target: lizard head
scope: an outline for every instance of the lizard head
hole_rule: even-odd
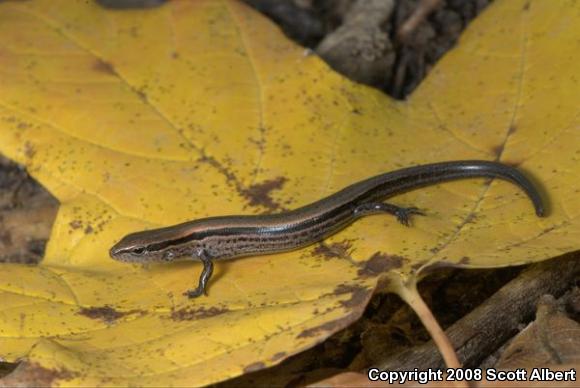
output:
[[[109,253],[112,258],[118,261],[138,263],[164,262],[173,261],[175,256],[171,249],[165,244],[161,238],[157,238],[158,234],[153,230],[149,230],[130,234],[124,237],[119,241],[110,249]]]

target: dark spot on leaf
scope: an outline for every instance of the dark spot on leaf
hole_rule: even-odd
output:
[[[531,6],[531,2],[529,0],[523,7],[523,11],[527,11],[529,10]]]
[[[174,310],[171,314],[170,318],[175,321],[188,321],[200,319],[208,318],[219,315],[225,313],[230,310],[224,307],[220,308],[216,307],[211,307],[206,309],[205,307],[201,307],[197,309],[189,308],[183,308],[178,310]]]
[[[249,365],[244,368],[244,372],[247,373],[254,372],[265,368],[267,366],[262,362],[256,362]]]
[[[93,69],[99,72],[105,73],[111,75],[117,76],[117,74],[113,66],[109,63],[99,59],[97,59],[93,65]]]
[[[255,184],[246,189],[242,189],[241,193],[249,202],[250,206],[262,206],[267,208],[270,210],[276,210],[280,209],[280,205],[275,202],[270,196],[271,191],[281,189],[287,180],[285,177],[278,177],[273,179],[267,180],[261,183]]]
[[[124,312],[118,311],[113,308],[106,305],[101,307],[84,307],[80,309],[79,314],[91,319],[100,320],[108,324],[114,323],[118,319],[124,316],[140,312],[142,311],[137,310],[132,310]]]
[[[516,132],[517,131],[517,127],[515,125],[511,125],[508,130],[508,135],[510,135]]]
[[[20,122],[17,126],[18,129],[23,130],[24,130],[31,127],[31,124],[23,122]]]
[[[379,252],[376,252],[367,262],[362,263],[362,267],[358,271],[358,276],[375,276],[381,273],[387,272],[387,271],[401,267],[405,258],[395,255],[390,255]]]
[[[26,142],[24,146],[25,147],[24,150],[25,155],[27,158],[32,159],[36,153],[36,151],[34,147],[30,142]]]
[[[260,153],[264,153],[265,147],[266,141],[265,143],[267,129],[264,127],[260,126],[258,129],[260,133],[260,138],[256,140],[251,138],[249,140],[257,146]]]
[[[335,252],[330,249],[329,245],[322,243],[321,243],[312,250],[312,254],[316,256],[320,256],[327,259],[339,257]]]
[[[207,163],[213,167],[226,177],[226,179],[230,184],[234,184],[239,191],[241,190],[239,183],[236,178],[235,174],[226,167],[219,162],[214,158],[210,156],[204,155],[197,160],[201,163]]]
[[[330,321],[318,326],[304,330],[296,338],[307,338],[315,336],[321,332],[325,331],[330,332],[340,329],[340,324],[343,319],[339,319]]]
[[[69,226],[74,230],[78,229],[82,227],[82,221],[78,220],[74,220],[70,222],[69,221]]]
[[[234,187],[239,194],[248,200],[250,204],[255,206],[260,205],[269,208],[269,210],[283,210],[282,206],[274,202],[270,195],[269,197],[270,191],[281,188],[287,179],[283,177],[279,177],[262,183],[253,185],[248,188],[243,187],[236,177],[236,176],[228,167],[221,163],[213,157],[206,155],[202,149],[202,155],[197,161],[201,163],[207,163],[213,167],[226,178],[227,182]]]
[[[288,354],[285,352],[278,352],[272,356],[270,360],[272,361],[276,361],[281,359],[285,357]]]
[[[145,102],[147,102],[147,95],[145,91],[143,90],[135,90],[135,91],[140,99]]]
[[[389,289],[389,286],[392,280],[387,277],[381,277],[377,283],[376,290],[380,291],[378,292],[383,292]]]
[[[463,257],[462,257],[458,263],[464,265],[466,265],[470,263],[470,258],[465,256]]]
[[[350,299],[345,301],[340,302],[341,306],[348,308],[352,308],[362,306],[371,291],[364,287],[353,285],[340,285],[335,288],[333,294],[338,295],[348,293],[352,294]]]
[[[475,213],[469,213],[465,219],[465,224],[471,223],[475,223],[477,219],[477,217]]]
[[[305,338],[312,337],[324,332],[331,334],[343,328],[351,322],[355,317],[359,316],[366,307],[366,303],[370,297],[372,290],[356,285],[340,285],[336,287],[331,295],[338,295],[347,293],[351,293],[351,298],[345,301],[341,301],[340,305],[345,308],[353,309],[353,311],[341,318],[324,323],[318,326],[306,329],[299,334],[298,334],[296,338]],[[330,311],[333,309],[329,309],[326,311]]]
[[[84,229],[84,233],[86,234],[90,234],[93,233],[94,230],[92,226],[90,225],[89,225]]]
[[[492,147],[491,152],[497,157],[501,156],[501,153],[502,155],[504,149],[504,145],[503,144],[501,145],[497,145],[499,146]]]
[[[35,363],[22,362],[21,364],[17,366],[13,373],[7,376],[2,379],[2,386],[33,386],[48,387],[53,386],[55,382],[65,380],[70,380],[78,376],[78,373],[62,368],[50,369]]]
[[[348,255],[350,250],[352,246],[352,240],[344,240],[341,242],[333,243],[331,244],[321,243],[312,250],[313,255],[322,257],[326,259],[337,258],[344,257]]]
[[[339,295],[347,293],[351,293],[355,291],[355,290],[360,287],[353,285],[342,284],[337,286],[336,286],[332,294],[335,295]]]
[[[542,232],[540,233],[540,237],[541,236],[557,229],[557,225],[553,225],[555,226],[551,226],[542,230]]]

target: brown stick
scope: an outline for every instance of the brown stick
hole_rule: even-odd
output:
[[[402,43],[406,43],[409,39],[412,34],[423,21],[437,8],[442,4],[442,0],[422,0],[418,5],[415,10],[407,20],[399,28],[397,32],[397,38],[398,42]]]
[[[513,280],[507,284],[481,305],[449,328],[446,333],[457,352],[458,356],[464,367],[476,367],[490,353],[496,349],[516,332],[519,325],[533,316],[538,298],[544,294],[550,294],[557,297],[567,290],[580,274],[580,254],[569,254],[560,258],[532,265]],[[376,366],[382,370],[411,370],[419,365],[421,369],[434,368],[443,368],[444,364],[435,343],[431,341],[425,344],[388,358]]]

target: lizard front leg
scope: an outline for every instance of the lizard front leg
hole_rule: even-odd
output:
[[[198,297],[203,294],[207,295],[207,285],[213,273],[213,268],[214,268],[212,259],[204,250],[200,250],[192,255],[198,258],[203,264],[203,269],[199,279],[198,285],[196,289],[187,290],[184,294],[190,298],[194,298]]]

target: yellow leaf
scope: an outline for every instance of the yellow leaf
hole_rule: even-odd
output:
[[[351,82],[332,72],[323,62],[287,40],[274,25],[242,4],[228,1],[173,1],[155,9],[118,11],[101,9],[94,1],[36,0],[0,3],[0,151],[22,164],[62,202],[43,263],[36,267],[4,263],[0,276],[0,357],[11,361],[26,358],[28,376],[36,374],[58,385],[205,385],[266,367],[310,347],[357,319],[377,287],[403,294],[432,265],[495,267],[542,260],[579,248],[579,125],[577,64],[579,60],[580,5],[571,1],[496,1],[468,30],[459,45],[443,59],[408,102],[394,102],[379,92]],[[549,218],[537,219],[529,202],[515,186],[499,181],[472,180],[429,187],[392,199],[398,204],[426,209],[427,217],[416,217],[410,229],[387,217],[366,217],[319,245],[293,252],[218,263],[208,296],[191,300],[181,294],[196,284],[202,265],[188,262],[144,268],[116,262],[108,257],[109,246],[127,233],[207,216],[276,212],[310,203],[363,178],[415,164],[458,159],[489,159],[517,165],[540,181],[550,204]]]

